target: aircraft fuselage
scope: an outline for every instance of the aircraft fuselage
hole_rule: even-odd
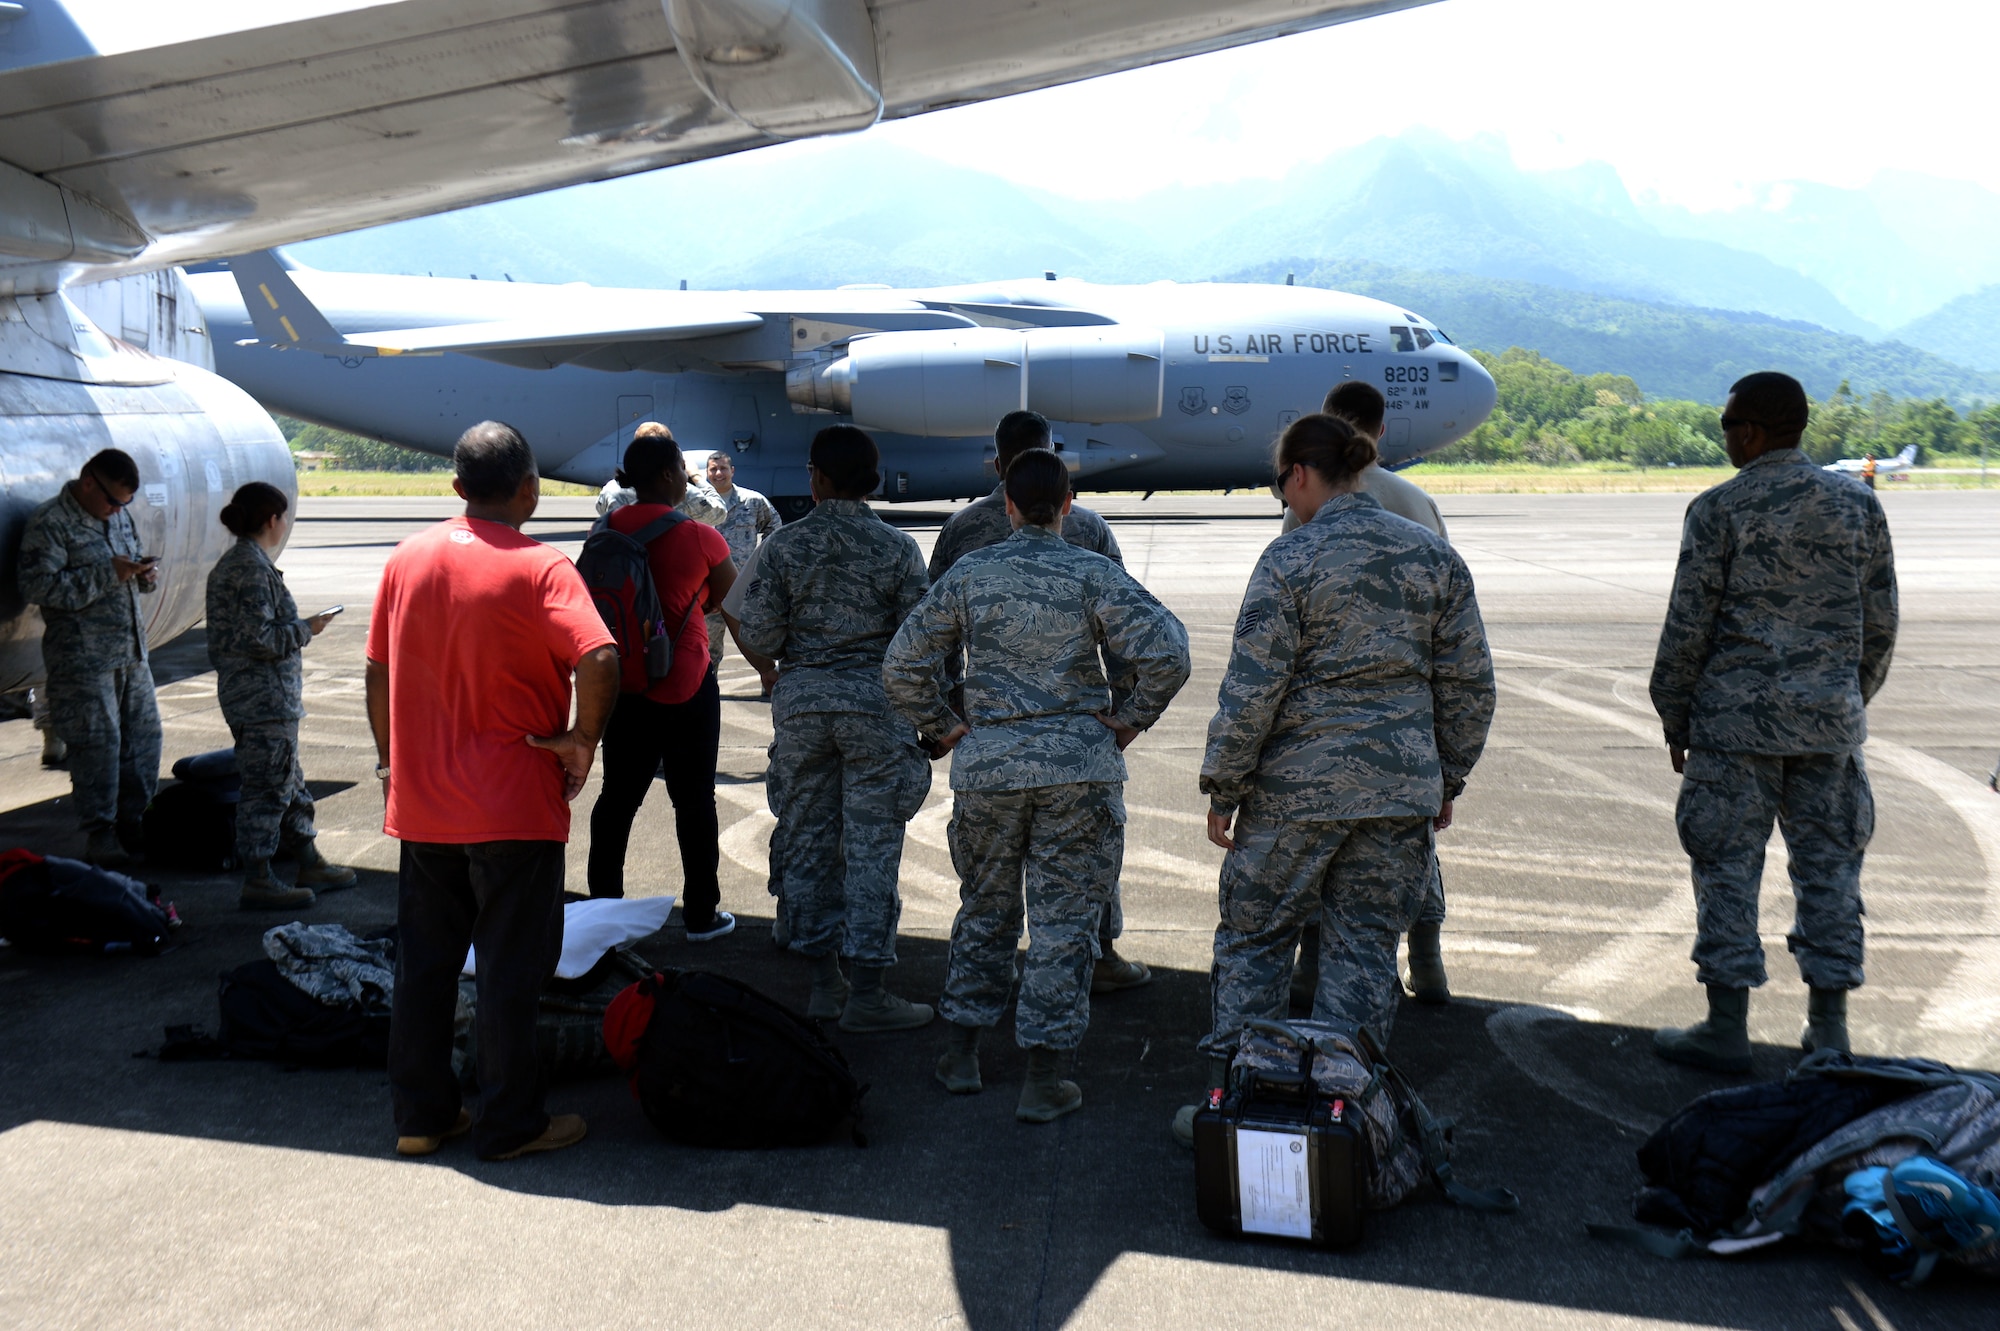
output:
[[[760,327],[713,337],[655,342],[592,352],[589,363],[536,368],[471,354],[380,355],[359,346],[350,355],[272,346],[258,336],[231,273],[189,275],[213,336],[218,370],[275,411],[443,455],[467,426],[490,417],[516,424],[535,447],[545,475],[595,485],[609,477],[636,422],[663,420],[686,447],[731,449],[741,483],[776,496],[806,495],[805,459],[812,434],[839,419],[872,429],[883,452],[883,498],[898,502],[974,496],[992,488],[990,426],[1009,407],[1059,401],[1096,420],[1046,412],[1082,491],[1247,487],[1269,483],[1271,442],[1292,418],[1316,409],[1328,388],[1346,378],[1373,381],[1389,400],[1385,463],[1408,462],[1464,436],[1492,410],[1495,387],[1481,366],[1414,312],[1343,293],[1291,286],[1159,283],[1131,288],[1036,280],[917,291],[703,292],[761,316]],[[594,300],[671,308],[684,294],[303,271],[290,275],[340,334],[446,326],[569,320]],[[1093,361],[1066,346],[1045,371],[1046,347],[1081,340],[1108,344]],[[843,381],[834,398],[805,383],[815,374]],[[800,406],[801,400],[838,402],[834,411]]]

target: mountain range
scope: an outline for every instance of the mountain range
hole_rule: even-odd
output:
[[[870,282],[919,287],[1054,272],[1099,281],[1203,280],[1292,271],[1313,284],[1341,285],[1340,273],[1437,294],[1407,301],[1476,346],[1526,345],[1563,359],[1549,337],[1586,355],[1631,358],[1593,367],[1629,372],[1650,392],[1711,396],[1718,365],[1774,363],[1779,342],[1790,362],[1901,394],[2000,398],[1990,371],[2000,364],[2000,195],[1968,183],[1894,173],[1859,191],[1808,184],[1761,189],[1740,209],[1701,213],[1632,196],[1613,168],[1597,162],[1555,172],[1523,171],[1497,140],[1456,141],[1415,130],[1299,167],[1281,180],[1165,188],[1133,200],[1073,200],[937,160],[870,136],[746,154],[294,246],[293,256],[313,267],[639,286],[779,289]]]

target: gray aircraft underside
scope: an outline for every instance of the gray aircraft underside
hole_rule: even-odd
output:
[[[213,373],[210,339],[176,265],[909,116],[1429,3],[1430,0],[267,0],[265,4],[136,5],[131,0],[18,0],[0,5],[0,691],[41,677],[41,618],[22,603],[15,574],[21,525],[96,449],[115,445],[133,453],[143,484],[132,511],[149,551],[161,553],[163,591],[147,598],[148,640],[158,644],[198,622],[206,574],[228,542],[215,517],[232,489],[259,478],[296,492],[283,440],[249,395]],[[670,411],[694,413],[701,394],[633,388]],[[761,388],[710,409],[728,426],[742,396],[765,411]]]
[[[597,486],[610,477],[638,421],[665,421],[687,448],[731,450],[740,482],[804,510],[806,448],[817,429],[844,419],[871,429],[883,450],[883,498],[903,502],[973,496],[992,488],[990,431],[1004,412],[1027,406],[1048,416],[1082,491],[1242,487],[1268,483],[1274,436],[1344,378],[1375,382],[1390,403],[1384,461],[1395,466],[1460,439],[1490,413],[1496,390],[1484,369],[1418,313],[1367,298],[1305,287],[1235,284],[1108,286],[1051,278],[921,290],[676,292],[283,270],[262,254],[237,261],[242,278],[216,270],[188,276],[212,334],[218,371],[275,411],[443,455],[466,426],[491,416],[517,425],[535,447],[544,475]]]

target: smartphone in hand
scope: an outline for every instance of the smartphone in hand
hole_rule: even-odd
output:
[[[344,604],[336,604],[318,613],[314,618],[330,618],[343,613],[345,608]]]

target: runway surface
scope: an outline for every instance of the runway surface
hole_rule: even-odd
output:
[[[237,913],[233,879],[156,875],[191,923],[166,957],[46,960],[0,950],[0,1325],[45,1326],[1082,1326],[1197,1325],[1964,1327],[1992,1324],[1995,1289],[1951,1276],[1916,1294],[1883,1285],[1856,1258],[1801,1246],[1734,1262],[1666,1263],[1586,1238],[1585,1220],[1623,1220],[1638,1179],[1631,1151],[1672,1110],[1723,1080],[1661,1064],[1647,1047],[1651,1027],[1698,1017],[1688,874],[1671,823],[1676,786],[1645,691],[1687,495],[1444,497],[1441,507],[1475,576],[1502,687],[1492,739],[1440,847],[1451,912],[1444,943],[1456,1002],[1442,1011],[1404,1005],[1391,1050],[1437,1112],[1458,1117],[1458,1176],[1519,1191],[1519,1216],[1474,1216],[1426,1199],[1370,1219],[1365,1243],[1340,1255],[1212,1238],[1193,1218],[1191,1161],[1167,1136],[1170,1114],[1196,1087],[1219,854],[1204,840],[1195,775],[1245,576],[1278,527],[1266,497],[1101,501],[1133,571],[1185,620],[1195,648],[1195,676],[1160,725],[1132,747],[1123,951],[1156,968],[1152,987],[1099,999],[1078,1065],[1084,1110],[1043,1129],[1011,1119],[1022,1063],[1005,1029],[986,1043],[986,1094],[953,1099],[929,1077],[942,1031],[839,1039],[869,1090],[869,1148],[702,1154],[657,1139],[616,1077],[557,1087],[551,1107],[585,1112],[592,1135],[576,1149],[511,1164],[480,1164],[460,1145],[421,1165],[394,1160],[384,1076],[233,1063],[165,1064],[143,1058],[168,1023],[215,1022],[215,976],[251,958],[272,918]],[[1851,1004],[1858,1049],[2000,1066],[2000,800],[1983,786],[2000,744],[2000,494],[1888,492],[1904,626],[1866,751],[1879,809],[1866,875],[1869,982]],[[393,921],[396,845],[384,838],[361,699],[362,644],[376,576],[394,542],[454,509],[436,500],[308,499],[282,566],[304,612],[342,601],[349,610],[308,652],[303,750],[327,854],[365,869],[359,889],[327,897],[305,917],[363,928]],[[643,946],[657,962],[729,970],[803,1006],[805,966],[769,947],[764,772],[769,713],[734,648],[723,664],[722,895],[743,926],[724,942],[691,948],[673,926]],[[957,889],[943,841],[950,798],[941,772],[909,835],[899,990],[934,998]],[[66,776],[38,768],[36,736],[23,721],[0,723],[0,844],[75,854]],[[1792,1064],[1806,996],[1784,947],[1789,891],[1780,841],[1766,867],[1763,926],[1772,979],[1751,1004],[1760,1076],[1777,1077]],[[157,660],[169,758],[228,744],[197,630]],[[635,829],[628,891],[675,893],[680,877],[665,791],[655,790]],[[573,552],[590,520],[588,500],[553,500],[528,530]],[[950,505],[888,510],[927,550]],[[568,876],[580,891],[592,781],[580,801]]]

